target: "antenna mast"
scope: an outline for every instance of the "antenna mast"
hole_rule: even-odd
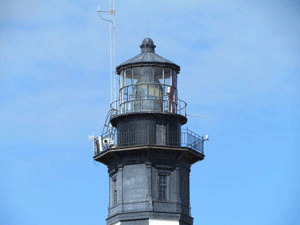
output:
[[[99,14],[99,16],[101,19],[110,23],[110,79],[111,99],[111,103],[114,102],[117,104],[116,102],[117,98],[116,93],[116,74],[115,69],[116,59],[116,55],[115,50],[116,52],[115,43],[116,43],[115,38],[115,0],[109,0],[109,10],[107,11],[102,11],[99,5],[97,11]],[[106,19],[102,17],[101,13],[108,13],[109,15],[109,19]]]
[[[103,20],[110,23],[110,75],[111,103],[115,104],[115,110],[117,105],[116,82],[116,74],[115,65],[116,61],[115,44],[115,0],[109,0],[109,11],[102,11],[98,4],[98,9],[99,17]],[[112,113],[112,109],[110,109],[107,116],[103,129],[101,136],[96,137],[93,135],[88,138],[93,141],[95,153],[98,154],[109,147],[114,147],[114,140],[116,129],[111,125],[110,120]],[[101,13],[109,13],[109,19],[103,18]]]
[[[116,79],[115,66],[116,62],[115,43],[115,0],[109,0],[110,6],[110,19],[112,22],[110,28],[110,48],[111,66],[110,71],[111,71],[112,89],[112,94],[111,98],[112,101],[116,101]]]

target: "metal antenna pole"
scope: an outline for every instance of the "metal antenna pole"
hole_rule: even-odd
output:
[[[109,6],[110,22],[111,20],[110,27],[110,64],[111,82],[111,102],[115,102],[116,100],[116,90],[115,71],[115,30],[115,0],[109,0]]]
[[[115,40],[115,0],[109,0],[109,10],[107,11],[102,11],[99,5],[97,12],[99,13],[99,17],[103,20],[110,23],[110,91],[111,89],[110,97],[111,103],[114,103],[114,108],[116,111],[117,107],[117,103],[116,82],[116,76],[115,63],[116,65]],[[102,135],[97,138],[93,136],[93,139],[97,142],[95,142],[97,145],[97,149],[100,151],[107,149],[108,145],[112,146],[114,142],[115,133],[116,129],[111,125],[110,121],[111,115],[115,112],[114,110],[110,109],[109,111],[103,128]],[[108,13],[109,15],[109,19],[103,18],[101,14],[102,13]]]
[[[116,78],[115,67],[116,60],[115,45],[115,0],[109,0],[109,11],[101,11],[99,5],[98,8],[99,17],[103,20],[109,22],[110,22],[110,80],[111,98],[111,103],[117,100],[116,91]],[[107,13],[110,15],[109,18],[110,19],[106,19],[101,16],[101,13]]]
[[[115,69],[116,61],[116,48],[115,43],[116,45],[115,34],[115,0],[110,0],[110,21],[112,21],[111,24],[110,32],[111,52],[111,66],[112,92],[112,99],[115,103],[116,104],[117,97],[116,94],[116,73]]]

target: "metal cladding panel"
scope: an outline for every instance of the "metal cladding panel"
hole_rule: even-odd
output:
[[[184,166],[180,168],[179,173],[180,181],[180,185],[179,189],[180,193],[181,205],[182,213],[188,215],[190,214],[190,186],[189,188],[190,180],[190,169]]]
[[[146,169],[145,164],[138,164],[136,165],[129,165],[124,167],[123,178],[123,196],[124,202],[126,205],[127,210],[126,211],[136,210],[136,211],[140,210],[144,210],[143,204],[138,205],[136,204],[129,204],[132,203],[137,203],[141,202],[146,201],[147,191],[149,187],[147,187],[147,182]],[[140,208],[142,209],[137,209]]]
[[[119,225],[149,225],[149,221],[147,220],[137,220],[133,221],[127,221],[121,222],[121,224]]]

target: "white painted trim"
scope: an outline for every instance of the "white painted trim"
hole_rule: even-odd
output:
[[[110,225],[121,225],[121,223],[119,222],[115,223]]]
[[[149,225],[179,225],[179,221],[163,220],[164,219],[160,220],[155,219],[157,220],[151,220],[150,218],[149,223]]]

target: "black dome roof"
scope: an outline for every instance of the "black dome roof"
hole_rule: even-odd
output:
[[[122,70],[128,68],[126,67],[137,66],[146,65],[161,66],[165,66],[169,67],[173,69],[178,73],[180,72],[180,67],[174,63],[156,54],[155,53],[155,47],[154,43],[152,39],[148,37],[149,38],[145,38],[140,46],[141,50],[140,54],[126,61],[118,66],[117,66],[116,70],[119,75],[121,71]]]

